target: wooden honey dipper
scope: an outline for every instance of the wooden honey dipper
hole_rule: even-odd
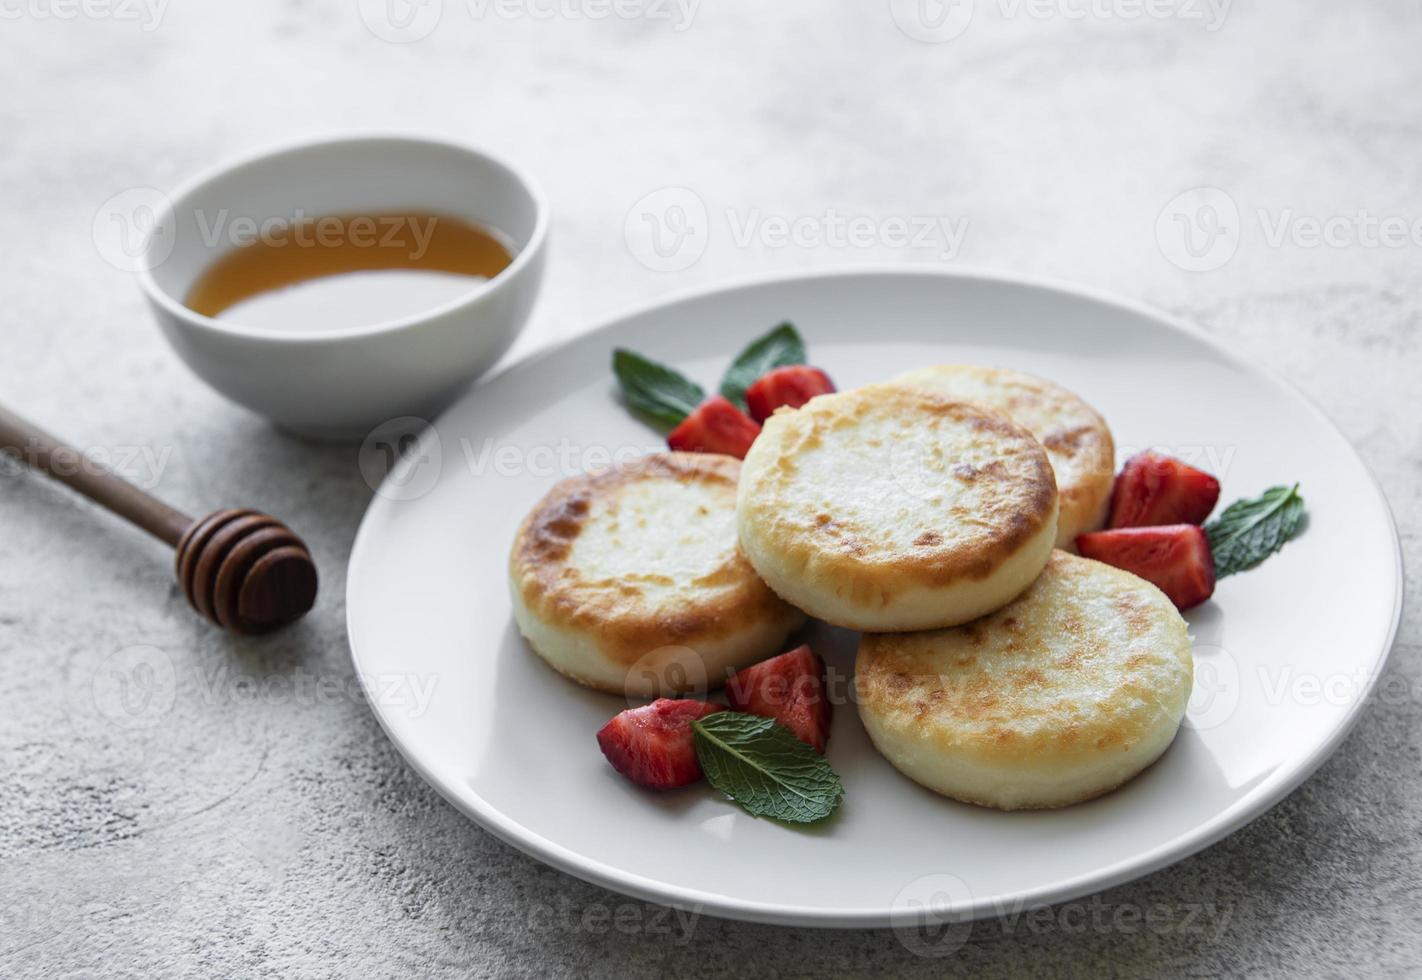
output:
[[[311,556],[303,541],[275,518],[250,509],[222,509],[197,521],[165,504],[28,421],[0,406],[0,450],[47,474],[176,548],[176,576],[191,605],[203,616],[225,628],[244,634],[265,633],[298,619],[313,607],[317,590],[317,572]]]

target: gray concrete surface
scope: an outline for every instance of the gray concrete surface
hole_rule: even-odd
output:
[[[278,140],[349,130],[409,130],[470,138],[526,161],[543,179],[556,212],[551,276],[522,353],[628,304],[749,273],[848,264],[988,265],[1100,286],[1183,315],[1299,384],[1338,422],[1382,480],[1397,517],[1409,566],[1422,552],[1422,335],[1421,153],[1422,19],[1414,3],[1190,2],[960,0],[946,8],[942,42],[911,2],[606,6],[595,0],[431,0],[415,18],[443,14],[426,38],[396,44],[386,5],[352,0],[65,7],[57,0],[16,0],[0,8],[0,280],[0,396],[193,509],[242,500],[281,514],[308,536],[326,577],[319,610],[298,628],[263,642],[224,638],[196,622],[175,592],[163,550],[43,481],[4,470],[0,501],[0,977],[943,974],[1402,976],[1422,972],[1422,702],[1418,693],[1422,616],[1409,607],[1383,689],[1339,752],[1293,796],[1243,831],[1182,864],[1085,902],[977,927],[950,958],[920,958],[891,933],[791,930],[675,916],[570,879],[500,844],[443,803],[399,758],[357,696],[302,693],[301,676],[341,689],[351,676],[343,627],[343,566],[368,495],[351,449],[302,445],[223,401],[190,376],[158,337],[129,275],[114,267],[110,199],[131,187],[166,188],[194,170]],[[642,264],[623,231],[648,193],[686,187],[708,210],[688,251]],[[965,231],[903,242],[892,219],[927,218]],[[867,243],[838,241],[832,215],[870,220]],[[803,220],[800,245],[778,239],[774,219]],[[1315,242],[1309,221],[1334,219],[1328,241]],[[1198,186],[1220,194],[1171,202]]]

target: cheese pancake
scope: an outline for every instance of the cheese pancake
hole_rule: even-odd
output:
[[[729,456],[667,452],[560,482],[540,502],[519,528],[510,557],[510,579],[515,619],[532,648],[559,671],[587,686],[643,698],[721,686],[730,672],[781,651],[787,635],[804,622],[803,615],[779,599],[759,577],[737,546],[735,501],[740,462]]]
[[[1039,578],[1020,598],[990,616],[949,630],[862,636],[856,666],[856,690],[860,716],[875,746],[898,770],[926,787],[962,801],[1004,809],[1057,807],[1089,799],[1121,785],[1155,761],[1172,742],[1186,709],[1193,681],[1193,659],[1185,621],[1159,588],[1129,573],[1058,549]]]
[[[1077,395],[1045,379],[1010,370],[972,365],[950,364],[916,370],[900,376],[895,382],[918,385],[949,398],[973,402],[1001,411],[1029,430],[1045,448],[1054,470],[1060,501],[1056,546],[1073,550],[1076,535],[1101,528],[1105,524],[1114,477],[1114,441],[1104,419]]]
[[[817,397],[799,409],[782,409],[768,419],[745,459],[738,498],[738,524],[742,548],[758,572],[779,595],[804,611],[838,626],[871,631],[915,630],[955,625],[994,610],[1018,595],[1041,572],[1056,538],[1057,492],[1047,455],[1031,434],[1000,413],[907,386],[877,385]]]

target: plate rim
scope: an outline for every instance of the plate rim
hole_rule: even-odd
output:
[[[1195,854],[1244,827],[1292,794],[1335,752],[1356,725],[1392,655],[1401,621],[1405,587],[1401,544],[1394,515],[1380,481],[1349,438],[1298,386],[1269,366],[1252,363],[1195,324],[1153,306],[1102,289],[1042,276],[966,266],[953,269],[853,265],[762,273],[695,287],[629,305],[594,321],[592,325],[541,346],[483,376],[430,424],[435,427],[487,382],[514,371],[527,371],[572,345],[608,331],[627,320],[687,302],[761,286],[842,278],[915,278],[986,282],[1053,292],[1106,305],[1154,321],[1205,344],[1232,365],[1277,383],[1340,439],[1369,478],[1391,537],[1393,592],[1391,618],[1377,665],[1339,723],[1303,762],[1278,779],[1264,778],[1240,799],[1193,830],[1154,849],[1086,874],[1006,894],[975,898],[965,907],[928,910],[958,921],[978,920],[1013,909],[1026,909],[1073,900],[1147,876]],[[353,591],[357,565],[370,545],[373,511],[389,502],[377,491],[373,492],[353,539],[346,570],[345,617],[347,647],[367,704],[398,753],[440,796],[483,829],[527,855],[579,879],[631,897],[691,912],[747,922],[817,928],[895,928],[910,924],[925,913],[881,906],[836,910],[746,900],[657,881],[584,856],[525,827],[487,803],[471,786],[459,793],[395,737],[361,668],[355,640]]]

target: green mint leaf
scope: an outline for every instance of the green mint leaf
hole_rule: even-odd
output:
[[[668,427],[676,426],[700,404],[706,395],[700,386],[673,369],[625,349],[616,349],[613,353],[613,370],[620,384],[627,404],[633,409]]]
[[[785,322],[774,328],[768,333],[750,343],[735,359],[726,372],[720,386],[720,393],[742,410],[746,409],[745,392],[760,377],[774,368],[806,363],[806,350],[802,339],[792,324]]]
[[[1205,526],[1215,563],[1217,579],[1252,568],[1277,551],[1298,532],[1305,508],[1296,483],[1292,487],[1278,486],[1267,489],[1258,499],[1238,501],[1232,504],[1215,520]]]
[[[709,782],[753,815],[794,823],[814,823],[832,814],[843,797],[843,784],[823,756],[771,718],[724,710],[692,722],[697,758]]]

